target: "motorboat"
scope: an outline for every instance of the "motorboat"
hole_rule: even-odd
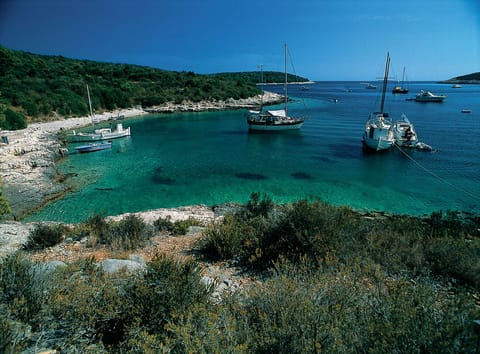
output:
[[[111,148],[112,144],[112,142],[108,141],[110,142],[92,143],[76,147],[75,148],[79,153],[83,153],[92,152],[103,150]]]
[[[463,87],[459,84],[454,84],[453,83],[452,88],[461,88]]]
[[[388,51],[385,67],[385,70],[380,110],[379,112],[371,112],[366,122],[363,137],[363,143],[368,148],[375,151],[385,150],[391,148],[395,141],[392,122],[389,118],[389,114],[384,112],[384,108],[385,96],[388,78],[390,59]]]
[[[401,119],[395,122],[393,129],[394,134],[395,138],[395,145],[402,147],[415,147],[418,142],[418,137],[413,125],[408,119],[405,114],[402,114]]]
[[[415,98],[415,101],[420,102],[443,102],[443,100],[448,96],[444,95],[436,95],[429,91],[426,91],[422,90],[417,94]]]

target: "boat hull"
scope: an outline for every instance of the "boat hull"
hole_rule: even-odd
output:
[[[249,129],[252,130],[273,131],[293,130],[296,129],[300,129],[304,123],[304,121],[299,122],[285,123],[281,123],[277,124],[273,123],[257,122],[252,122],[248,121]]]
[[[390,149],[393,145],[394,144],[394,140],[390,138],[385,138],[381,137],[375,138],[369,138],[367,133],[366,132],[363,138],[363,142],[365,146],[366,147],[371,150],[377,151],[386,150]]]
[[[95,144],[94,143],[80,146],[74,148],[80,153],[85,153],[99,151],[111,148],[112,143],[110,142],[107,143]]]

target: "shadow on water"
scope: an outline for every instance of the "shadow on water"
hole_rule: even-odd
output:
[[[294,172],[296,173],[292,173],[291,176],[296,179],[305,180],[312,180],[313,178],[314,177],[310,174],[305,172]]]
[[[235,173],[235,176],[242,179],[251,180],[266,180],[267,178],[267,176],[260,174],[245,172],[247,173]]]
[[[175,180],[169,177],[164,176],[163,173],[163,167],[159,166],[160,167],[155,168],[152,179],[155,184],[166,185],[173,185],[175,182]]]

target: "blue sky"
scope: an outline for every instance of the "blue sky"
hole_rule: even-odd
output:
[[[391,52],[391,76],[400,76],[405,65],[408,80],[440,80],[480,71],[480,0],[275,0],[32,0],[0,0],[0,44],[8,48],[28,51],[32,53],[58,55],[73,58],[136,64],[171,70],[207,73],[256,70],[260,64],[267,70],[283,71],[283,44],[288,43],[296,73],[314,80],[374,80],[383,74],[386,51]]]

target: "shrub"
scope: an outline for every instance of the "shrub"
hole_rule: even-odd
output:
[[[24,116],[21,114],[12,110],[9,108],[7,108],[4,113],[5,117],[5,121],[0,121],[0,128],[7,130],[16,130],[23,129],[27,127],[27,124]]]
[[[150,333],[156,333],[162,336],[166,335],[164,327],[168,322],[184,315],[190,307],[198,303],[206,303],[212,289],[201,282],[200,269],[194,261],[190,260],[184,262],[178,261],[164,255],[158,254],[147,264],[145,272],[132,278],[131,283],[127,288],[129,314],[136,319],[141,326]]]
[[[22,247],[26,250],[41,250],[58,244],[62,242],[66,231],[66,227],[62,225],[55,225],[37,224],[34,229],[30,232],[26,244]]]
[[[140,217],[133,215],[129,215],[123,219],[117,222],[114,221],[108,222],[99,215],[95,215],[86,221],[86,226],[90,233],[89,245],[93,246],[97,244],[102,244],[125,250],[131,250],[143,246],[153,233],[153,231]]]
[[[10,255],[0,261],[0,302],[6,306],[13,319],[35,324],[35,317],[39,312],[41,305],[41,289],[36,287],[34,273],[32,269],[32,263],[18,252]]]
[[[187,233],[190,226],[200,226],[203,224],[197,220],[193,218],[189,218],[185,220],[177,220],[174,222],[171,221],[171,217],[167,216],[166,218],[161,218],[161,217],[154,221],[154,227],[156,231],[160,231],[167,232],[174,235],[184,235]]]

